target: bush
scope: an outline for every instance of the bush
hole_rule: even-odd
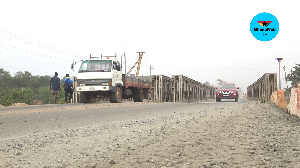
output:
[[[31,105],[33,101],[34,93],[32,89],[30,88],[20,88],[22,89],[16,88],[11,88],[13,89],[9,89],[5,92],[2,92],[0,96],[0,101],[3,106],[8,106],[13,104],[14,103],[25,103],[29,105]]]
[[[43,87],[39,89],[38,100],[42,100],[44,104],[48,104],[50,102],[51,94],[51,90],[50,92],[49,87]],[[63,104],[64,102],[64,91],[62,88],[62,90],[58,92],[57,99],[57,103],[59,104]],[[53,104],[54,102],[54,96],[52,102]]]

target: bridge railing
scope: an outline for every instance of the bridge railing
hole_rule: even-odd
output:
[[[211,99],[215,98],[215,89],[213,86],[209,86],[201,83],[183,75],[172,75],[172,77],[171,78],[163,75],[153,75],[152,80],[151,92],[152,96],[152,101],[155,102],[194,102],[203,100],[207,99]]]
[[[251,85],[247,87],[247,99],[259,101],[264,102],[272,102],[276,104],[278,106],[284,109],[285,109],[290,113],[296,115],[300,118],[300,83],[297,84],[297,87],[292,87],[290,93],[286,95],[284,93],[284,89],[277,89],[277,74],[275,73],[265,73],[264,75]]]
[[[247,99],[252,100],[254,100],[264,102],[270,102],[271,100],[272,92],[277,91],[277,73],[265,73],[265,74],[251,85],[247,87]]]

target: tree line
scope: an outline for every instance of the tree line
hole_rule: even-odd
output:
[[[286,77],[286,80],[291,82],[292,87],[297,87],[297,84],[300,83],[300,64],[295,64],[294,68],[293,66],[294,70],[291,70],[290,75],[289,73]]]
[[[19,71],[14,74],[14,76],[11,76],[10,72],[6,71],[2,68],[0,68],[0,104],[4,106],[8,106],[14,103],[25,103],[30,105],[35,104],[47,104],[50,100],[51,92],[49,89],[49,85],[51,76],[46,75],[44,76],[33,76],[30,72],[26,71],[23,72]],[[58,98],[57,103],[64,103],[64,94],[63,90],[58,93]],[[61,80],[61,87],[62,85],[62,79]]]

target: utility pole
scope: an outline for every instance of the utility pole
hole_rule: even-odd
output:
[[[282,59],[283,61],[283,58],[275,58],[275,60],[277,60],[279,64],[279,72],[278,76],[279,82],[279,89],[281,89],[281,85],[280,72],[280,63]]]
[[[155,68],[154,67],[150,65],[150,77],[151,75],[151,70]]]

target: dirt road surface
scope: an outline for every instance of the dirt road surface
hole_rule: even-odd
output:
[[[287,113],[272,104],[246,101],[238,102],[220,102],[206,101],[194,103],[135,103],[76,105],[53,105],[13,108],[0,108],[0,167],[100,167],[153,167],[163,168],[167,167],[180,168],[209,167],[213,168],[230,167],[300,167],[300,142],[299,137],[300,123],[298,118]]]

